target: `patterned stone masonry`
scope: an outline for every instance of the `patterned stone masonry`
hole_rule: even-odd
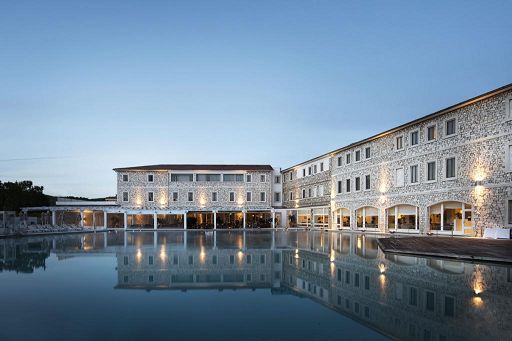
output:
[[[118,204],[127,208],[141,208],[150,209],[161,208],[181,210],[213,210],[217,209],[228,210],[246,210],[270,209],[272,204],[272,172],[262,172],[248,171],[244,172],[244,182],[201,181],[187,182],[170,182],[170,172],[166,171],[151,172],[147,171],[129,171],[117,173],[117,192]],[[127,202],[123,201],[123,192],[128,192],[129,199]],[[230,192],[235,192],[234,201],[230,201]],[[251,174],[251,182],[246,181],[246,174]],[[124,182],[122,177],[128,173],[128,182]],[[149,183],[148,177],[152,173],[154,181]],[[153,201],[149,201],[149,192],[153,192]],[[247,192],[251,192],[251,201],[247,201]],[[213,193],[217,193],[217,201],[213,200]],[[177,193],[177,199],[175,202],[173,193]],[[192,201],[189,201],[189,193],[192,193]],[[261,193],[265,193],[262,201]]]
[[[283,182],[283,206],[286,208],[296,208],[322,206],[329,206],[331,193],[331,160],[327,157],[310,162],[305,165],[300,165],[284,171],[282,176]],[[302,169],[308,170],[309,166],[317,164],[317,173],[312,172],[312,175],[301,176]],[[320,161],[324,163],[324,170],[320,171],[319,165]],[[292,199],[290,196],[290,191],[292,194]],[[290,173],[292,178],[290,181]]]
[[[345,208],[350,210],[353,229],[356,209],[365,206],[371,206],[379,209],[379,228],[381,232],[387,231],[386,216],[386,209],[399,204],[407,204],[419,207],[419,230],[424,233],[429,230],[428,207],[438,203],[452,201],[470,204],[472,208],[474,227],[474,233],[480,235],[482,228],[506,225],[506,203],[512,193],[512,174],[510,170],[510,146],[512,142],[512,121],[507,118],[506,104],[512,97],[512,92],[508,91],[415,124],[409,125],[363,144],[339,151],[333,156],[332,183],[334,189],[332,209]],[[371,147],[371,158],[354,163],[355,151]],[[446,159],[455,157],[455,178],[447,178]],[[436,163],[435,180],[431,181],[427,180],[427,165],[430,161]],[[455,119],[455,133],[449,136],[446,135],[447,124],[451,119]],[[435,127],[435,139],[428,141],[427,136],[429,127]],[[417,182],[412,181],[411,174],[413,166],[417,166],[418,172]],[[355,191],[355,181],[358,176],[361,180],[361,191]],[[370,190],[365,190],[365,175],[370,175]],[[345,158],[348,153],[352,155],[352,162],[348,165]],[[347,191],[346,184],[348,178],[351,183],[351,192]],[[412,139],[418,133],[418,143],[414,145]],[[338,181],[341,181],[342,191],[337,193]],[[402,140],[402,148],[397,148],[397,140]],[[338,156],[342,161],[341,167],[337,165]]]

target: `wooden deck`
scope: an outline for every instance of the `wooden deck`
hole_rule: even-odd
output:
[[[512,263],[512,240],[495,240],[474,238],[454,237],[404,237],[402,238],[379,238],[378,243],[381,249],[386,253],[390,253],[436,257],[451,258],[464,260],[494,262]]]

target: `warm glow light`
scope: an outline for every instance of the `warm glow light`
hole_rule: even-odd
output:
[[[381,195],[379,198],[379,202],[382,204],[384,204],[386,201],[386,197],[385,195]]]
[[[484,302],[482,298],[477,296],[472,298],[471,302],[474,307],[479,308],[482,306],[483,306]]]
[[[142,258],[142,253],[140,249],[137,249],[136,258],[137,262],[140,262]]]
[[[165,261],[167,257],[167,255],[165,245],[162,245],[160,253],[160,257],[161,261]]]
[[[379,270],[381,274],[385,273],[386,269],[385,264],[381,263],[380,263],[378,267],[379,267]]]
[[[336,257],[335,252],[333,248],[330,253],[330,262],[334,262],[335,260],[335,255]]]
[[[240,250],[237,254],[239,262],[242,262],[243,261],[244,253]]]
[[[203,263],[205,262],[206,256],[206,251],[205,253],[204,248],[201,248],[201,250],[199,254],[200,262]]]
[[[295,258],[298,259],[299,257],[299,250],[297,249],[295,249]]]
[[[359,235],[357,238],[357,248],[360,249],[362,248],[362,239]]]

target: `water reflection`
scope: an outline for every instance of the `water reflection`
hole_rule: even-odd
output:
[[[32,272],[45,269],[45,260],[53,253],[61,260],[77,257],[104,255],[115,257],[117,282],[114,290],[135,289],[153,290],[232,289],[248,289],[267,288],[274,294],[298,296],[308,298],[382,334],[398,339],[444,340],[493,339],[508,339],[512,332],[509,321],[512,314],[512,279],[510,267],[488,264],[476,264],[447,260],[383,254],[377,246],[376,238],[368,235],[297,231],[169,232],[99,233],[82,235],[8,240],[0,240],[0,271]]]

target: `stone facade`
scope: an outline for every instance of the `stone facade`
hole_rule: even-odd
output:
[[[335,153],[333,157],[332,182],[335,189],[332,209],[345,208],[351,212],[351,228],[355,229],[355,212],[357,208],[368,206],[379,208],[379,231],[387,232],[386,209],[399,204],[413,205],[419,208],[419,232],[427,232],[429,228],[428,208],[435,204],[451,201],[465,203],[471,205],[474,230],[475,234],[481,235],[481,228],[489,227],[504,226],[506,217],[506,201],[512,192],[512,175],[508,163],[508,147],[512,142],[512,121],[507,120],[506,103],[512,95],[512,91],[507,91],[417,123],[408,125],[362,144],[343,149]],[[371,157],[360,161],[347,164],[346,155],[367,147],[371,147]],[[455,157],[455,177],[447,178],[447,159]],[[427,181],[427,166],[428,162],[435,162],[435,181]],[[455,133],[447,137],[447,124],[451,119],[455,119]],[[427,141],[427,128],[434,126],[436,131],[436,138],[431,141]],[[417,165],[418,175],[416,184],[412,182],[411,175],[413,165]],[[418,132],[418,144],[412,145],[412,132]],[[355,181],[358,176],[361,180],[361,190],[355,191]],[[366,174],[370,176],[369,190],[365,189]],[[397,141],[402,138],[402,148],[397,148]],[[347,179],[351,182],[350,192],[347,191]],[[342,192],[338,193],[338,182]],[[337,166],[339,157],[342,165]]]
[[[273,171],[247,171],[235,173],[243,175],[243,181],[239,182],[231,181],[195,181],[189,182],[171,181],[172,171],[117,171],[117,203],[124,208],[161,209],[198,211],[217,210],[256,210],[261,209],[268,210],[272,207],[273,187]],[[196,172],[192,169],[189,174],[236,174],[232,172],[206,171]],[[122,200],[126,191],[128,195],[128,201]],[[149,192],[153,192],[153,201],[149,200]],[[234,192],[234,200],[230,201],[230,192]],[[247,200],[247,192],[251,192],[251,201]],[[148,175],[153,175],[153,182],[148,181]],[[122,179],[128,174],[128,182]],[[192,193],[192,200],[189,200],[189,193]],[[246,181],[249,174],[251,181]],[[177,198],[172,194],[177,192]],[[214,192],[217,197],[214,202]]]
[[[284,207],[289,210],[329,205],[331,211],[330,228],[342,227],[341,212],[349,212],[351,229],[358,229],[356,210],[366,207],[365,211],[377,210],[378,218],[374,231],[389,232],[388,219],[390,210],[399,205],[415,206],[417,228],[408,231],[426,233],[431,230],[430,212],[436,204],[451,205],[459,203],[463,212],[461,234],[482,235],[485,227],[500,227],[512,225],[509,200],[512,200],[512,86],[507,86],[369,138],[283,170],[283,187]],[[324,172],[314,172],[309,176],[310,166],[321,161],[329,165]],[[312,188],[322,185],[324,189],[324,196],[309,195]],[[434,180],[427,179],[427,166],[435,162]],[[429,131],[433,138],[428,138]]]
[[[287,208],[301,208],[308,207],[329,206],[331,193],[331,160],[327,157],[322,157],[306,163],[295,166],[283,172],[283,206]]]

